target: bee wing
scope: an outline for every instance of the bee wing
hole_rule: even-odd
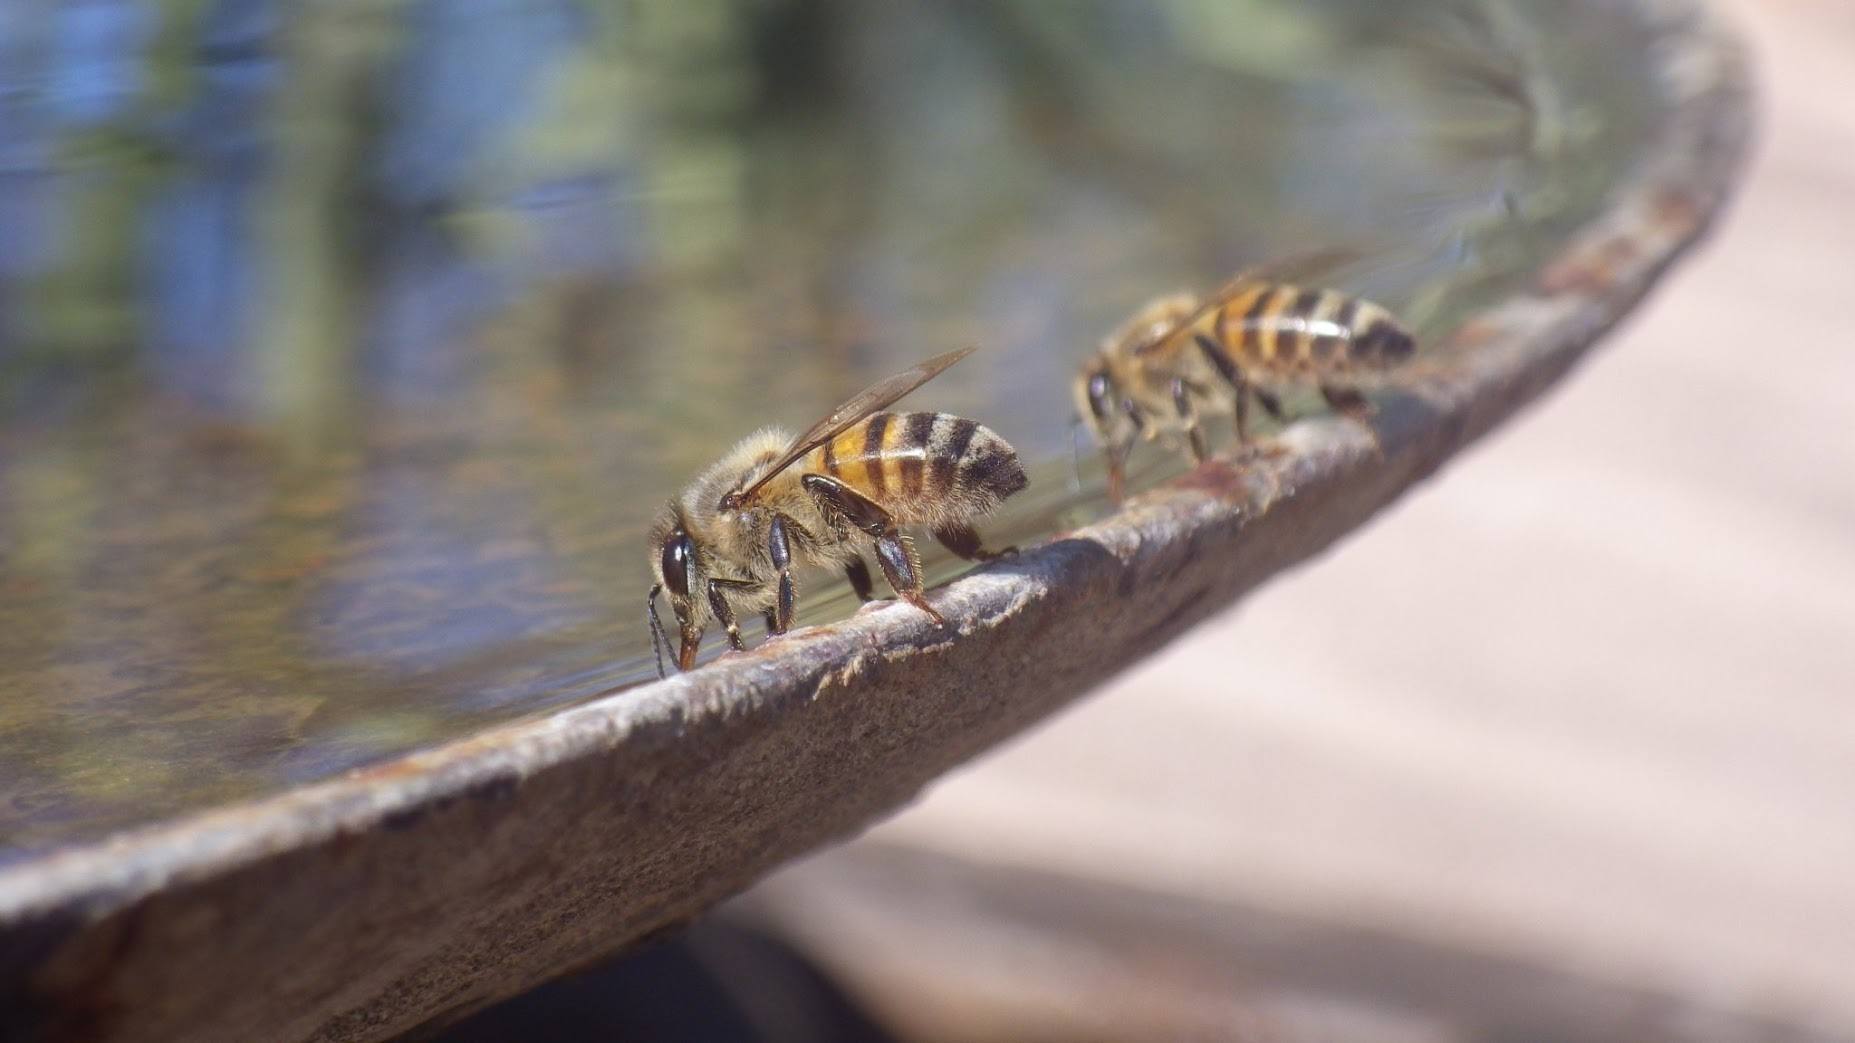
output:
[[[770,480],[819,445],[834,437],[863,419],[889,406],[976,350],[972,347],[965,347],[936,356],[908,370],[883,380],[852,397],[795,439],[773,465],[757,480],[740,494],[739,501],[745,504]]]
[[[1170,349],[1179,338],[1185,336],[1236,294],[1258,282],[1288,282],[1319,277],[1360,258],[1359,251],[1348,248],[1328,248],[1289,255],[1241,269],[1206,297],[1200,307],[1174,325],[1169,330],[1136,348],[1135,355],[1156,354]]]
[[[1341,267],[1359,260],[1362,255],[1360,250],[1347,247],[1330,247],[1286,255],[1242,269],[1221,287],[1218,295],[1225,296],[1246,285],[1262,280],[1281,282],[1292,282],[1323,277]]]

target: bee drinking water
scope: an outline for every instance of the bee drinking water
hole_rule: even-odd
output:
[[[769,634],[786,633],[797,602],[792,570],[804,564],[843,568],[860,599],[870,600],[874,586],[862,552],[872,551],[891,589],[940,624],[945,621],[925,598],[920,560],[902,526],[924,526],[953,553],[970,560],[990,559],[971,523],[1028,484],[1012,445],[971,419],[938,412],[889,413],[886,408],[973,351],[967,348],[940,355],[864,390],[794,439],[773,427],[748,436],[662,508],[650,531],[649,544],[655,579],[647,601],[654,651],[669,644],[656,606],[659,593],[666,593],[680,629],[679,668],[692,669],[702,635],[711,621],[719,621],[734,649],[744,648],[736,620],[741,613],[764,612]]]
[[[1313,383],[1334,409],[1368,426],[1373,411],[1357,385],[1406,362],[1415,352],[1415,340],[1388,308],[1330,289],[1312,289],[1277,280],[1261,269],[1239,273],[1207,298],[1181,293],[1152,300],[1104,341],[1077,378],[1074,392],[1079,416],[1102,447],[1107,460],[1109,496],[1118,503],[1122,499],[1126,458],[1135,440],[1182,436],[1194,463],[1202,462],[1208,451],[1201,420],[1206,415],[1233,414],[1238,442],[1247,443],[1248,406],[1252,397],[1279,421],[1284,416],[1276,392],[1286,384]],[[1336,255],[1320,254],[1288,264],[1331,264]]]

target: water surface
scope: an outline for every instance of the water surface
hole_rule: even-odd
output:
[[[304,6],[237,0],[153,8],[120,0],[0,15],[0,861],[232,799],[254,797],[647,679],[642,528],[655,505],[742,434],[767,422],[802,426],[869,381],[960,343],[984,349],[908,401],[979,417],[1019,446],[1034,483],[986,532],[1023,541],[1101,511],[1097,470],[1071,489],[1068,377],[1103,332],[1154,293],[1209,285],[1243,263],[1339,244],[1360,253],[1333,281],[1406,310],[1427,335],[1506,289],[1595,206],[1629,161],[1646,123],[1625,27],[1499,0],[863,4],[840,0],[715,4],[353,0]],[[841,583],[807,577],[804,619],[848,612]]]

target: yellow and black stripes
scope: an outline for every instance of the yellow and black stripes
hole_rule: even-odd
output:
[[[922,494],[927,468],[927,460],[923,454],[908,453],[902,456],[897,462],[901,490],[904,496],[914,497]],[[902,444],[912,446],[925,446],[930,445],[937,415],[930,413],[912,413],[905,416]]]
[[[877,503],[892,506],[965,498],[976,492],[1001,498],[1022,488],[1025,480],[1014,451],[1000,438],[971,419],[940,413],[882,413],[873,414],[815,449],[807,469],[829,476]]]
[[[1215,312],[1214,337],[1246,372],[1256,376],[1329,375],[1356,369],[1383,369],[1405,361],[1414,349],[1414,341],[1386,308],[1336,291],[1264,283],[1238,290]]]

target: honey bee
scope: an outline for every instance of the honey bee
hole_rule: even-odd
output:
[[[661,650],[670,647],[658,613],[658,595],[666,592],[680,629],[679,669],[692,669],[702,635],[712,619],[720,621],[734,650],[745,648],[736,623],[739,613],[763,612],[770,634],[786,633],[797,601],[792,571],[797,564],[843,568],[860,600],[871,600],[874,586],[862,552],[871,549],[891,589],[938,624],[946,622],[924,597],[920,559],[902,526],[926,526],[941,544],[968,561],[992,559],[971,524],[1028,484],[1012,445],[974,420],[942,413],[882,411],[974,350],[965,348],[938,356],[862,391],[796,438],[772,427],[746,437],[661,509],[650,530],[649,546],[655,581],[646,602],[660,677],[665,673]]]
[[[1275,390],[1293,383],[1313,383],[1333,409],[1369,427],[1373,409],[1357,385],[1407,361],[1415,351],[1414,338],[1384,306],[1333,290],[1308,288],[1277,280],[1261,268],[1240,272],[1206,299],[1184,292],[1152,300],[1109,336],[1083,368],[1073,388],[1078,414],[1105,452],[1109,495],[1116,503],[1122,499],[1126,458],[1136,438],[1173,440],[1181,433],[1194,463],[1202,462],[1208,451],[1201,421],[1205,415],[1233,414],[1238,442],[1246,445],[1250,398],[1280,421],[1284,415]],[[1299,266],[1331,265],[1342,257],[1335,252],[1282,262]]]

